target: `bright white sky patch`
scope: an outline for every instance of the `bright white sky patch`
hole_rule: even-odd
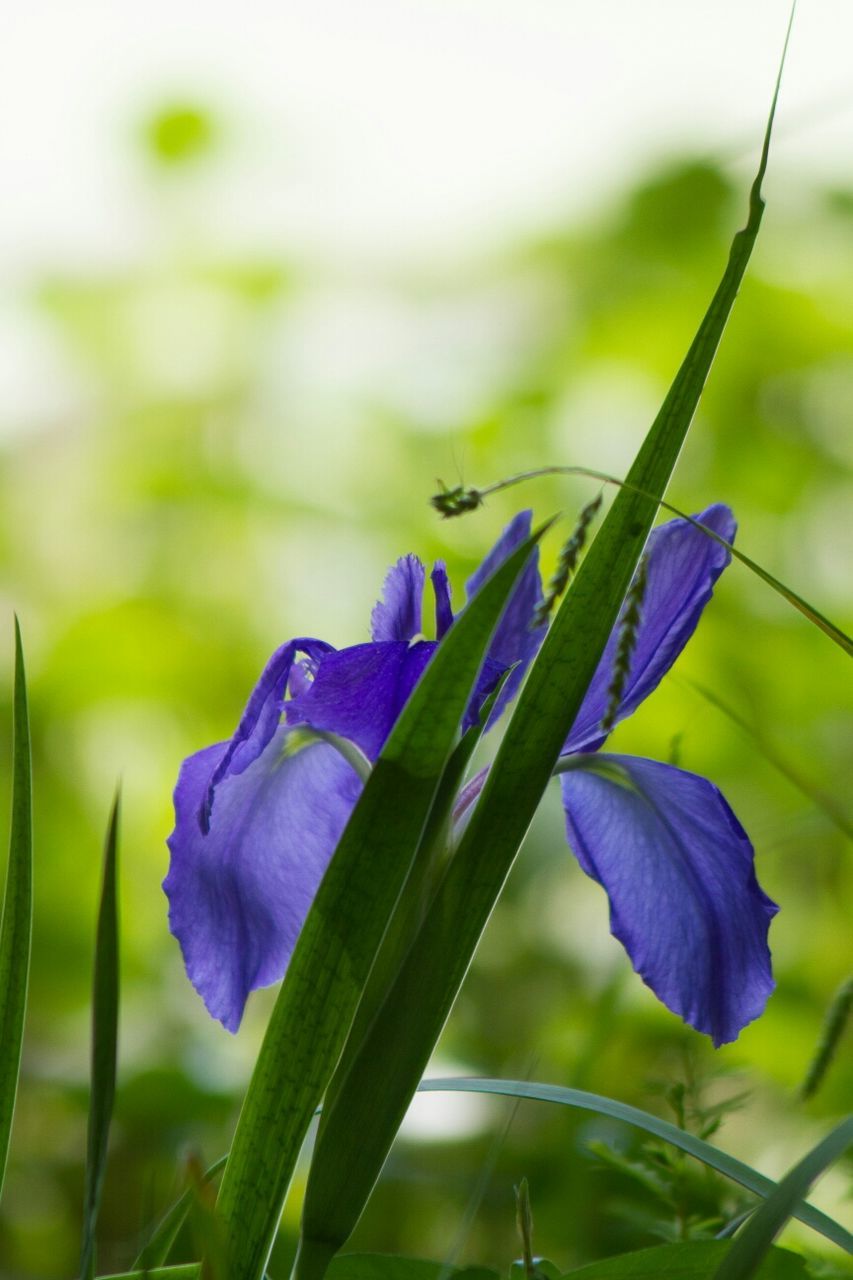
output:
[[[638,168],[649,154],[691,145],[754,162],[787,20],[788,0],[718,0],[711,2],[595,0],[386,0],[242,1],[149,0],[144,6],[102,0],[34,0],[9,10],[3,25],[0,167],[6,192],[0,219],[0,263],[6,275],[46,260],[100,262],[129,254],[146,232],[146,190],[126,145],[139,114],[171,95],[193,96],[218,108],[232,128],[232,148],[208,179],[209,231],[218,238],[321,256],[416,260],[489,246],[562,210],[583,207]],[[845,0],[807,0],[799,8],[781,105],[773,173],[848,175],[853,123],[853,6]]]

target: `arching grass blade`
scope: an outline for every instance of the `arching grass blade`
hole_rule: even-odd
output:
[[[161,1218],[148,1240],[137,1256],[133,1264],[134,1269],[150,1271],[165,1264],[170,1250],[189,1214],[193,1199],[193,1189],[188,1189],[180,1196]],[[228,1156],[223,1156],[207,1169],[202,1176],[205,1183],[210,1181],[224,1168]]]
[[[801,1160],[783,1179],[747,1223],[735,1240],[730,1250],[714,1275],[714,1280],[745,1280],[754,1275],[776,1236],[786,1223],[818,1177],[853,1145],[853,1115],[836,1127]]]
[[[31,946],[33,877],[32,862],[32,767],[25,669],[19,623],[15,618],[15,668],[14,685],[12,794],[10,842],[0,934],[0,1193],[3,1187],[19,1075],[27,994]]]
[[[472,1092],[549,1102],[599,1114],[626,1123],[668,1143],[692,1156],[756,1195],[766,1198],[776,1191],[777,1184],[748,1165],[707,1142],[658,1117],[630,1105],[590,1092],[551,1084],[514,1080],[503,1080],[460,1077],[422,1081],[419,1092]],[[841,1225],[807,1203],[799,1203],[799,1196],[789,1213],[849,1253],[853,1253],[853,1236]]]
[[[730,1246],[719,1241],[693,1241],[658,1246],[601,1260],[568,1273],[562,1280],[712,1280],[715,1268]],[[809,1280],[811,1273],[806,1269],[805,1260],[796,1253],[774,1248],[764,1259],[756,1275],[757,1280]]]
[[[687,521],[719,544],[727,548],[732,556],[757,576],[824,633],[849,656],[853,656],[853,639],[809,602],[737,547],[730,543],[719,534],[671,503],[611,474],[579,465],[550,465],[519,473],[482,488],[472,488],[462,491],[470,496],[471,509],[480,504],[487,495],[547,475],[571,475],[599,480],[605,484],[628,489],[654,500],[661,509]]]

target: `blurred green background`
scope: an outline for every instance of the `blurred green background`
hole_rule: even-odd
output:
[[[281,253],[233,251],[207,232],[204,175],[233,164],[227,108],[188,97],[144,113],[129,139],[150,221],[148,239],[116,269],[53,259],[31,272],[20,295],[53,351],[51,408],[0,423],[0,569],[10,656],[2,672],[2,722],[10,725],[11,609],[21,617],[29,668],[35,753],[37,893],[32,981],[22,1086],[0,1223],[0,1275],[67,1277],[77,1265],[87,1094],[88,994],[101,839],[116,778],[123,780],[121,1076],[102,1226],[101,1270],[128,1264],[148,1224],[179,1190],[188,1153],[213,1160],[226,1146],[272,998],[256,995],[237,1039],[210,1022],[185,978],[162,896],[172,786],[182,757],[229,734],[267,654],[292,634],[317,635],[341,646],[362,640],[387,566],[405,550],[446,559],[457,588],[520,504],[571,518],[596,490],[591,481],[549,480],[494,497],[480,513],[442,524],[427,506],[437,478],[480,485],[543,463],[579,464],[624,474],[712,293],[745,206],[745,167],[686,153],[635,175],[584,218],[551,215],[488,253],[425,269],[412,259],[366,276]],[[595,1090],[670,1116],[665,1091],[686,1082],[708,1105],[747,1092],[722,1129],[722,1145],[776,1176],[849,1104],[853,1083],[849,1036],[815,1101],[795,1101],[831,995],[851,970],[850,766],[850,680],[845,656],[740,565],[726,573],[693,643],[651,701],[615,735],[617,748],[679,762],[719,783],[755,842],[761,883],[783,908],[770,933],[779,987],[763,1019],[717,1053],[655,1002],[608,933],[605,895],[582,875],[565,846],[556,790],[543,807],[495,915],[440,1048],[435,1071],[524,1076]],[[724,499],[740,517],[740,547],[849,630],[853,437],[853,188],[846,180],[807,188],[771,212],[669,497],[689,512]],[[516,1253],[512,1183],[530,1179],[538,1249],[566,1266],[653,1242],[674,1216],[595,1147],[636,1156],[637,1136],[600,1120],[525,1103],[511,1118],[509,1104],[434,1096],[417,1102],[353,1246],[506,1265]],[[841,1169],[825,1178],[816,1201],[851,1224],[847,1183]],[[283,1276],[299,1205],[296,1187],[272,1274]],[[695,687],[702,684],[752,728],[748,735]],[[712,1211],[737,1200],[700,1187]],[[792,1229],[794,1247],[819,1248],[816,1239]],[[8,817],[8,749],[0,802]],[[555,536],[543,552],[547,571],[559,546]]]

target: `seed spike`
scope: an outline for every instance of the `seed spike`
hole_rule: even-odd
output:
[[[608,690],[608,704],[601,722],[601,732],[609,733],[615,724],[627,680],[636,643],[647,582],[648,557],[643,556],[625,599],[611,681]]]
[[[536,629],[547,622],[558,599],[562,596],[577,565],[578,560],[586,541],[588,530],[602,503],[602,494],[600,494],[582,509],[573,532],[561,550],[557,565],[553,575],[549,582],[546,594],[535,610],[531,624],[531,629]]]

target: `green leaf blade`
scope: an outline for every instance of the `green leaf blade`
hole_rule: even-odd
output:
[[[229,1243],[232,1280],[258,1280],[271,1248],[283,1200],[305,1132],[339,1055],[375,955],[419,841],[492,634],[514,584],[535,544],[535,536],[517,549],[480,590],[442,641],[407,703],[370,776],[308,914],[279,994],[246,1098],[217,1202]]]
[[[853,1115],[849,1117],[837,1126],[802,1159],[781,1181],[743,1228],[714,1276],[714,1280],[746,1280],[756,1274],[774,1239],[791,1216],[801,1216],[795,1212],[802,1198],[828,1166],[843,1155],[853,1144]]]
[[[671,1280],[713,1280],[715,1270],[731,1248],[729,1244],[718,1241],[699,1241],[661,1245],[598,1261],[568,1273],[562,1280],[655,1280],[667,1278]],[[808,1280],[809,1275],[803,1259],[798,1255],[786,1250],[774,1249],[765,1259],[756,1274],[757,1280]]]
[[[606,1116],[637,1128],[678,1148],[757,1195],[766,1198],[776,1191],[777,1184],[748,1165],[709,1143],[667,1121],[633,1106],[595,1093],[563,1086],[527,1081],[459,1077],[421,1081],[419,1092],[454,1091],[481,1093],[554,1103]],[[853,1253],[853,1236],[841,1225],[809,1204],[797,1202],[791,1211],[793,1216],[849,1253]]]
[[[318,1280],[324,1273],[322,1258],[342,1246],[358,1221],[459,989],[489,917],[543,795],[611,633],[694,414],[757,237],[763,210],[761,191],[776,100],[774,96],[745,228],[735,235],[723,277],[658,414],[642,444],[627,477],[566,594],[531,669],[478,802],[426,916],[367,1035],[347,1045],[321,1123],[306,1191],[300,1252],[294,1273],[295,1280]]]
[[[106,1166],[109,1136],[116,1086],[119,1001],[118,839],[120,815],[120,799],[117,792],[110,814],[104,848],[103,873],[97,925],[93,989],[91,1075],[81,1261],[81,1277],[93,1277],[95,1264],[95,1235]]]
[[[13,720],[13,775],[10,841],[0,937],[0,1193],[4,1182],[19,1077],[30,964],[33,898],[32,779],[31,748],[25,667],[19,623],[15,618],[15,662]]]

